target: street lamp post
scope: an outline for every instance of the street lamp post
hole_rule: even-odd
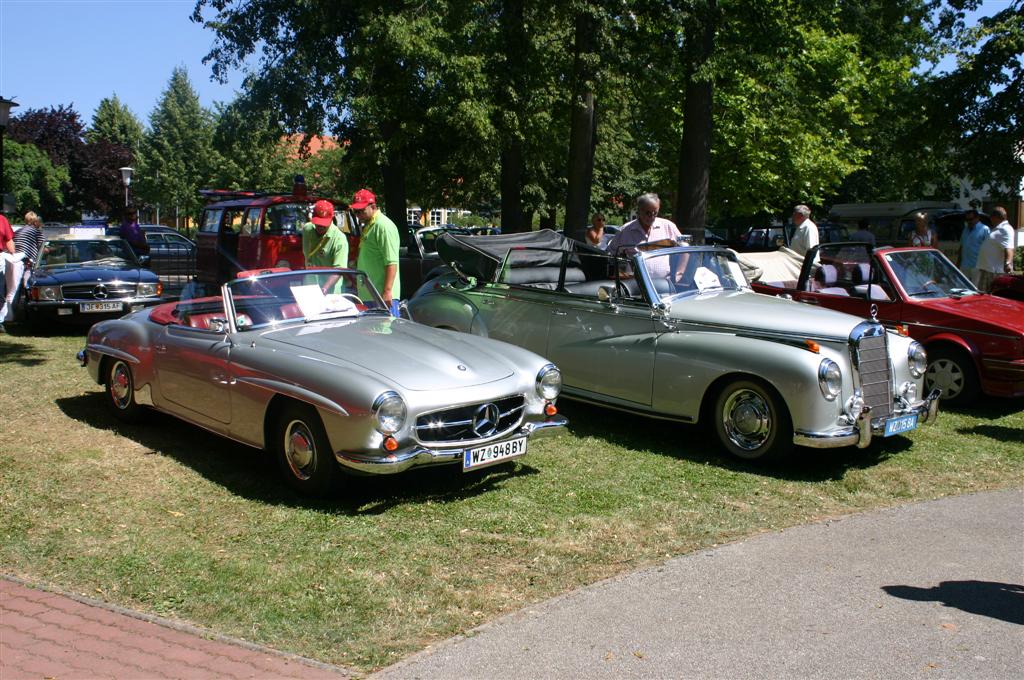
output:
[[[129,167],[122,167],[119,169],[122,181],[125,187],[125,207],[127,208],[129,204],[129,188],[131,181],[133,172],[133,168]]]
[[[0,96],[0,199],[6,208],[6,198],[4,181],[3,162],[3,140],[9,120],[10,112],[13,107],[20,105],[12,100],[8,100]]]

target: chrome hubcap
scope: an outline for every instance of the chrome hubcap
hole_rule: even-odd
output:
[[[762,395],[746,388],[732,393],[724,404],[722,416],[726,434],[731,442],[741,449],[752,451],[763,445],[768,439],[771,433],[772,425],[771,413],[768,404]]]
[[[309,479],[315,468],[315,446],[312,434],[304,423],[300,421],[291,421],[285,431],[285,456],[292,472],[298,479],[305,480]]]
[[[941,389],[941,398],[946,399],[955,397],[962,391],[964,384],[964,374],[960,366],[952,360],[941,358],[930,363],[926,372],[926,381],[925,394],[936,388]]]
[[[124,363],[118,362],[114,367],[111,374],[111,381],[110,388],[111,396],[117,408],[123,409],[129,406],[131,397],[131,381],[128,367]]]

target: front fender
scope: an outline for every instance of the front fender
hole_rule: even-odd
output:
[[[408,309],[412,320],[422,324],[437,328],[446,328],[487,337],[486,329],[478,321],[479,314],[474,304],[466,297],[454,291],[448,290],[418,295],[408,302]]]
[[[680,331],[659,336],[654,375],[653,406],[655,410],[698,420],[703,403],[714,383],[725,376],[752,377],[766,381],[780,394],[788,409],[795,428],[821,429],[835,426],[844,402],[853,392],[853,373],[848,354],[823,345],[817,354],[803,347],[762,339],[719,333]],[[826,400],[820,391],[817,375],[819,365],[825,357],[838,363],[843,373],[843,394],[831,402]]]

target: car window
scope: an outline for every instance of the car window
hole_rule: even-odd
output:
[[[283,233],[296,233],[308,220],[308,203],[286,203],[272,205],[267,208],[264,223],[264,232]]]
[[[207,233],[215,233],[219,232],[221,220],[223,213],[223,209],[209,209],[204,211],[202,224],[200,226],[200,232]]]
[[[642,263],[658,297],[662,301],[720,291],[734,291],[750,288],[738,263],[724,251],[683,248],[667,248],[644,253]]]
[[[249,208],[246,212],[242,228],[242,234],[249,236],[257,234],[260,230],[260,221],[262,210],[263,208],[255,207],[253,208]]]
[[[147,232],[143,235],[145,235],[145,240],[149,243],[161,243],[165,241],[164,234],[160,233]]]
[[[165,240],[170,244],[177,246],[191,246],[191,243],[188,239],[178,234],[167,233],[163,235]]]
[[[909,297],[922,299],[947,297],[951,295],[963,295],[977,292],[973,285],[966,278],[948,259],[936,250],[916,250],[886,253],[884,257]]]

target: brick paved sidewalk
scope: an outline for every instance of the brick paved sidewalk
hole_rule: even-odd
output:
[[[106,678],[131,678],[135,679],[270,678],[337,679],[351,677],[345,670],[199,630],[79,597],[72,597],[29,587],[7,577],[0,577],[0,679],[9,680],[53,678],[59,680]]]

